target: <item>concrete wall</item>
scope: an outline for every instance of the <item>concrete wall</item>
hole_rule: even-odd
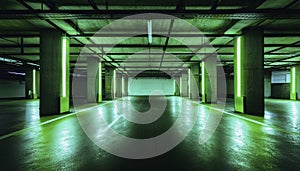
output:
[[[264,97],[268,98],[271,97],[271,76],[270,78],[267,74],[267,76],[265,76],[264,81]],[[232,78],[228,76],[226,79],[227,89],[227,97],[232,97],[230,98],[234,97],[234,82],[233,78]]]
[[[24,81],[20,82],[19,80],[10,80],[0,79],[0,98],[24,98],[25,96],[25,83]]]
[[[233,98],[234,96],[234,81],[233,77],[227,77],[226,79],[227,93],[227,97]]]
[[[288,83],[283,83],[281,84],[271,84],[271,97],[273,98],[288,99],[289,99],[290,95],[290,84]]]
[[[129,82],[129,95],[150,95],[151,92],[155,90],[160,90],[162,91],[164,95],[174,95],[174,80],[172,79],[160,79],[142,78],[134,79],[130,78],[128,84]]]

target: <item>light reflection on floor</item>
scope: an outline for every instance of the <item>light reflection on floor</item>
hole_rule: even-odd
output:
[[[100,149],[94,144],[89,139],[83,132],[75,115],[54,121],[46,125],[37,125],[54,117],[40,118],[38,114],[38,101],[21,101],[0,103],[1,108],[0,115],[1,120],[0,127],[6,129],[2,134],[32,126],[32,129],[23,132],[1,140],[0,153],[0,170],[13,170],[36,169],[41,170],[51,168],[55,170],[99,169],[108,170],[118,169],[127,170],[147,168],[148,170],[165,169],[195,170],[200,169],[255,169],[259,170],[272,169],[288,169],[295,170],[299,169],[300,153],[300,102],[295,101],[267,99],[265,118],[246,115],[231,115],[223,114],[221,122],[213,136],[205,144],[199,145],[198,138],[211,109],[199,104],[199,114],[196,124],[188,137],[177,147],[164,155],[149,160],[132,160],[124,159],[111,155]],[[156,124],[141,126],[126,122],[118,113],[113,103],[94,108],[97,117],[103,117],[110,127],[125,135],[144,137],[156,135],[159,131],[163,132],[171,126],[180,112],[191,110],[192,103],[185,99],[169,97],[169,106],[166,113],[167,117],[160,118]],[[188,120],[184,124],[192,123]],[[231,108],[230,103],[227,108]]]

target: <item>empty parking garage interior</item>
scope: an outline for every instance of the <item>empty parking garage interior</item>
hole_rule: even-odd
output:
[[[300,170],[300,163],[300,17],[300,1],[296,0],[209,0],[128,1],[112,0],[1,0],[0,9],[0,170]]]

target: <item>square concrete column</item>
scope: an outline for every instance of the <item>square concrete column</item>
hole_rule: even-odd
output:
[[[128,77],[125,75],[123,75],[122,88],[122,97],[124,97],[128,96]]]
[[[119,72],[115,70],[114,80],[115,84],[114,87],[115,85],[114,89],[115,87],[115,96],[113,97],[117,98],[121,98],[122,96],[122,73]]]
[[[180,84],[180,88],[181,92],[180,91],[181,97],[188,97],[188,75],[187,73],[183,73],[181,76]]]
[[[298,65],[299,66],[295,66],[291,67],[290,82],[291,83],[290,86],[290,99],[293,100],[300,100],[300,73],[299,75],[300,70],[300,66]]]
[[[180,96],[180,77],[174,77],[175,83],[175,91],[174,95],[176,96]]]
[[[243,30],[242,36],[235,38],[235,51],[234,72],[235,98],[234,96],[235,104],[235,111],[243,113],[255,115],[264,116],[264,60],[264,43],[263,30],[249,30]]]
[[[39,96],[39,82],[40,77],[39,70],[35,69],[28,69],[27,71],[26,69],[25,82],[25,86],[26,98],[31,99],[37,99]]]
[[[114,69],[111,67],[106,67],[105,70],[105,99],[110,100],[111,100],[115,97],[113,97],[114,93],[113,95],[114,89]]]
[[[102,69],[101,62],[99,62],[99,58],[95,57],[88,57],[87,60],[87,102],[92,103],[98,103],[102,101]]]
[[[201,64],[201,86],[202,102],[205,103],[216,103],[217,101],[217,89],[218,91],[217,84],[217,77],[218,79],[217,70],[217,61],[216,56],[212,56],[204,59],[203,60]]]
[[[200,67],[199,64],[191,64],[189,72],[189,98],[192,99],[197,99],[201,98],[199,96],[199,74],[200,76],[199,71]]]
[[[51,115],[69,112],[69,39],[60,32],[56,30],[46,30],[41,32],[40,45],[40,69],[41,67],[40,76],[40,115]]]

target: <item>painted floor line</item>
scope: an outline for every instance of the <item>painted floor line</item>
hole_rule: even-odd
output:
[[[90,110],[91,110],[98,107],[106,105],[113,102],[114,101],[111,101],[101,104],[88,108],[76,111],[76,112],[64,115],[47,121],[41,123],[35,126],[30,127],[26,128],[16,131],[13,132],[2,136],[0,136],[0,140],[2,140],[18,134],[20,134],[27,131],[41,126],[44,125],[60,120],[70,116],[76,115],[76,114]]]
[[[204,105],[201,106],[214,110],[221,112],[223,112],[225,114],[241,119],[263,126],[271,128],[276,130],[282,132],[289,134],[295,135],[300,137],[300,134],[298,133],[289,131],[276,126],[271,125],[258,121],[251,119],[241,116],[240,116],[236,114],[220,110],[220,109]],[[193,102],[195,103],[200,105],[199,103]]]

